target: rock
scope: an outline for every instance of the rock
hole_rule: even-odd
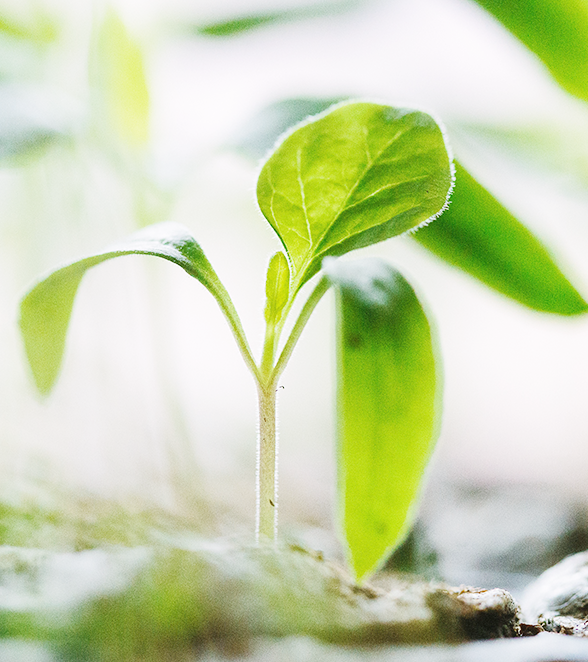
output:
[[[588,637],[588,552],[581,552],[568,557],[543,573],[532,584],[527,587],[522,599],[522,603],[525,619],[539,624],[544,630],[548,631]]]
[[[488,590],[468,588],[463,589],[447,589],[448,593],[455,597],[457,609],[451,611],[449,615],[453,614],[457,617],[460,627],[463,631],[467,640],[475,640],[505,638],[521,636],[519,607],[510,594],[502,589],[492,589]]]

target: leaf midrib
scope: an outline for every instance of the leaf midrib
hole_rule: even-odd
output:
[[[319,236],[315,245],[312,240],[312,235],[310,235],[310,246],[302,262],[297,274],[297,280],[300,281],[315,256],[311,254],[314,248],[319,246],[329,230],[331,229],[346,207],[348,201],[363,180],[368,171],[376,165],[381,155],[405,132],[398,130],[394,136],[383,146],[373,159],[367,147],[367,135],[370,129],[366,129],[366,144],[365,151],[367,158],[367,162],[361,173],[358,177],[355,183],[349,190],[345,198],[340,205],[337,211],[330,222]],[[301,172],[299,169],[299,180],[302,191],[304,184],[301,179]],[[309,220],[304,207],[305,219],[310,230]],[[301,147],[298,152],[300,156],[302,150]],[[300,159],[297,164],[300,165]]]

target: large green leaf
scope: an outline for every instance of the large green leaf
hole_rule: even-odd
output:
[[[437,432],[440,401],[440,390],[436,367],[436,354],[429,324],[415,293],[405,279],[387,263],[378,259],[348,261],[325,259],[324,271],[336,288],[338,295],[338,419],[339,437],[338,460],[338,487],[343,526],[348,548],[349,561],[359,579],[374,571],[390,550],[402,540],[412,520],[415,502]]]
[[[342,105],[298,128],[281,143],[262,168],[256,192],[261,210],[280,238],[291,260],[294,291],[319,270],[322,259],[328,255],[338,255],[400,234],[436,216],[445,206],[452,184],[452,167],[442,131],[430,116],[418,111],[365,102],[355,102]]]
[[[492,14],[529,48],[537,54],[560,85],[569,92],[584,100],[588,100],[588,3],[584,0],[534,0],[516,1],[494,0],[476,0],[476,2]]]
[[[201,282],[215,297],[225,315],[232,317],[233,325],[240,326],[229,296],[199,245],[183,226],[173,223],[161,223],[136,233],[124,241],[104,251],[66,265],[52,272],[33,287],[21,302],[20,326],[27,355],[37,387],[41,393],[49,393],[59,373],[63,355],[67,330],[77,289],[84,275],[88,269],[112,258],[129,255],[151,255],[171,261],[181,267],[189,274]]]
[[[421,229],[413,235],[415,240],[446,261],[474,276],[489,286],[523,304],[536,310],[567,315],[579,314],[588,311],[587,304],[562,273],[546,249],[532,233],[528,230],[461,166],[456,163],[456,184],[451,203],[439,221]]]

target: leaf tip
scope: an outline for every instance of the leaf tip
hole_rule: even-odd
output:
[[[582,296],[570,285],[571,290],[566,306],[560,305],[555,312],[565,316],[577,316],[582,315],[588,312],[588,304]]]
[[[18,325],[31,377],[39,395],[45,397],[49,395],[57,379],[61,362],[61,355],[57,357],[57,364],[54,357],[50,357],[46,341],[44,337],[44,325],[37,319],[35,301],[37,288],[33,288],[21,301],[19,309]]]

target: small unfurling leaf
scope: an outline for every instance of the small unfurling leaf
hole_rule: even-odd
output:
[[[278,322],[285,305],[287,304],[289,296],[290,274],[288,262],[286,256],[281,252],[277,252],[271,259],[268,268],[266,284],[266,295],[265,318],[266,322],[271,325]]]

